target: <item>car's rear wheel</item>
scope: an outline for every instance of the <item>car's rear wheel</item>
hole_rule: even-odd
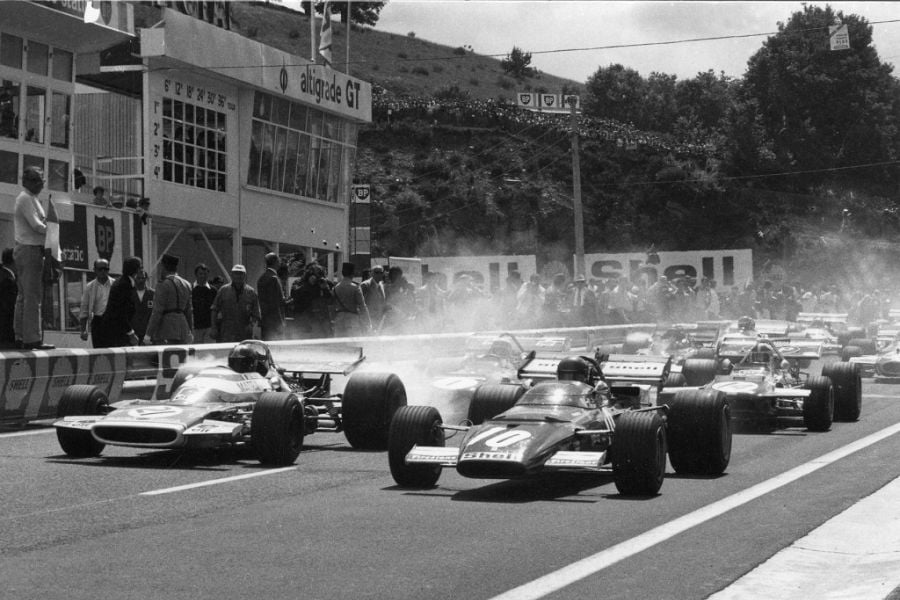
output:
[[[265,392],[260,395],[254,407],[251,424],[251,443],[260,462],[267,465],[282,466],[293,464],[301,451],[304,437],[304,407],[293,392]]]
[[[57,409],[57,416],[61,418],[69,416],[103,415],[109,411],[109,405],[107,396],[102,390],[92,385],[71,385],[62,393]],[[94,457],[100,455],[106,445],[96,440],[90,431],[57,427],[56,432],[59,444],[64,452],[71,457],[80,458]]]
[[[849,340],[847,347],[857,347],[860,349],[861,355],[874,355],[877,351],[876,341],[874,339],[860,338],[854,338]]]
[[[667,377],[665,381],[664,387],[684,387],[687,385],[686,380],[683,374],[679,372],[674,373],[670,373]]]
[[[667,445],[666,440],[665,423],[657,411],[635,412],[627,411],[620,414],[615,421],[615,437],[610,449],[613,474],[615,485],[620,494],[638,496],[651,496],[658,493],[665,475]]]
[[[445,443],[441,416],[436,408],[428,406],[402,406],[395,413],[391,422],[389,434],[388,449],[389,464],[392,476],[399,486],[413,488],[428,488],[435,485],[442,471],[442,465],[420,464],[406,464],[406,456],[415,445],[444,447]]]
[[[175,393],[185,382],[201,372],[204,368],[210,365],[186,365],[178,368],[172,382],[170,390],[170,399]]]
[[[716,359],[696,358],[690,358],[685,360],[681,371],[686,381],[686,385],[692,387],[705,385],[714,379],[717,372],[718,365]]]
[[[843,347],[841,353],[841,358],[842,362],[848,362],[852,358],[862,356],[862,349],[858,346],[848,346]]]
[[[729,464],[732,445],[732,433],[730,409],[724,393],[718,390],[678,390],[673,398],[665,403],[670,407],[667,414],[667,438],[669,459],[676,473],[715,475],[723,473]]]
[[[474,425],[478,425],[513,407],[525,392],[524,387],[520,385],[504,384],[486,384],[478,387],[473,394],[468,410],[467,419]]]
[[[717,357],[716,348],[703,347],[696,350],[692,356],[692,358],[701,359],[711,359],[715,360]]]
[[[803,415],[804,425],[811,431],[822,432],[827,431],[831,428],[834,412],[834,397],[832,381],[828,378],[820,376],[809,376],[804,387],[812,392],[804,401],[803,408]]]
[[[388,448],[388,434],[391,421],[396,410],[407,403],[407,397],[404,385],[396,374],[376,372],[361,372],[353,374],[347,382],[342,397],[342,423],[346,438],[352,447],[357,449],[384,450]]]
[[[822,370],[822,376],[827,377],[831,380],[834,388],[834,420],[850,422],[857,421],[861,413],[861,380],[858,364],[846,362],[833,362],[824,366]]]

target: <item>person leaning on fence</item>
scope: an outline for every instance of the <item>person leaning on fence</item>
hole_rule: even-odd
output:
[[[186,280],[177,274],[179,261],[177,257],[166,254],[161,259],[164,276],[156,287],[154,303],[147,329],[147,333],[153,344],[188,344],[193,342],[193,316],[191,286]]]
[[[43,274],[47,225],[47,216],[37,195],[43,190],[45,182],[42,170],[36,167],[26,167],[22,175],[22,190],[15,200],[14,219],[14,235],[15,243],[13,255],[17,270],[18,293],[14,313],[14,327],[16,340],[25,349],[34,349],[47,350],[55,347],[42,342],[41,307],[43,296]]]

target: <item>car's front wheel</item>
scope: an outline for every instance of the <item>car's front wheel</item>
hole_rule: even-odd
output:
[[[615,437],[611,448],[613,477],[617,489],[622,495],[651,496],[659,493],[665,474],[667,445],[666,440],[665,423],[657,411],[647,411],[635,412],[627,411],[620,414],[615,420]]]
[[[253,409],[251,425],[251,443],[260,462],[267,465],[282,466],[293,464],[299,455],[303,444],[305,424],[303,406],[294,393],[265,392],[261,394]]]
[[[809,376],[804,387],[812,392],[804,401],[803,408],[803,415],[804,425],[811,431],[822,432],[830,430],[833,421],[834,411],[834,397],[832,381],[828,378],[820,376]]]
[[[732,434],[730,408],[723,392],[716,390],[705,390],[679,390],[671,400],[667,401],[669,409],[667,415],[667,436],[669,459],[674,470],[678,473],[717,475],[723,473],[729,464],[732,445]]]
[[[859,419],[861,412],[861,379],[858,364],[846,362],[833,362],[823,366],[822,375],[830,379],[834,387],[834,420],[854,422]]]
[[[392,420],[389,434],[388,451],[390,470],[395,481],[399,486],[413,488],[428,488],[435,485],[442,471],[442,465],[420,464],[406,464],[406,456],[415,445],[444,447],[445,443],[441,416],[437,408],[426,406],[402,406],[396,412]]]
[[[107,413],[109,409],[108,398],[102,390],[92,385],[71,385],[62,393],[57,409],[57,417],[62,418],[69,416],[102,415]],[[106,444],[96,440],[90,431],[57,427],[56,431],[59,444],[67,455],[77,458],[86,458],[100,455]]]

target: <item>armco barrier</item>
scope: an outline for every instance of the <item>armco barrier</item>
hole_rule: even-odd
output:
[[[145,380],[149,398],[168,399],[172,381],[179,367],[187,361],[202,360],[224,362],[233,343],[177,346],[152,346],[100,349],[61,349],[49,351],[18,352],[12,351],[0,352],[0,424],[9,425],[54,418],[61,395],[68,386],[78,384],[97,385],[113,400],[119,397],[126,381]],[[329,339],[279,341],[269,343],[276,357],[288,355],[292,347],[329,344],[361,346],[369,360],[426,360],[432,356],[447,356],[459,353],[464,339],[472,333],[449,333]],[[570,339],[573,352],[600,344],[621,342],[630,331],[654,331],[655,324],[513,331],[516,336],[565,336]]]

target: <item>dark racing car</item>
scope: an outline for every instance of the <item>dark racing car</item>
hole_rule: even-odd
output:
[[[305,435],[318,431],[343,431],[354,448],[385,449],[390,418],[398,407],[406,404],[405,388],[397,376],[390,373],[356,372],[349,376],[342,394],[332,394],[330,388],[332,375],[348,375],[363,361],[362,348],[323,346],[285,351],[290,362],[280,365],[274,361],[269,347],[261,341],[247,340],[236,345],[229,354],[228,365],[186,364],[176,374],[169,400],[128,400],[110,403],[105,394],[93,385],[71,385],[60,398],[57,421],[53,422],[62,450],[71,457],[97,457],[107,445],[152,449],[206,448],[249,443],[262,464],[291,465],[300,453]]]
[[[444,467],[455,467],[459,474],[473,478],[502,479],[525,477],[547,472],[611,472],[617,489],[625,495],[655,495],[660,489],[665,473],[667,452],[675,472],[717,476],[725,471],[731,456],[731,432],[728,406],[720,392],[689,390],[675,396],[666,407],[652,404],[651,392],[662,385],[670,365],[670,359],[648,362],[611,360],[602,364],[621,377],[605,376],[599,362],[589,357],[553,357],[537,356],[520,375],[537,379],[537,383],[526,391],[520,386],[486,385],[476,390],[467,420],[460,425],[445,424],[437,410],[429,406],[408,406],[398,409],[391,423],[388,454],[391,472],[396,482],[402,487],[423,488],[435,485]],[[462,438],[458,447],[445,446],[445,442],[458,435]]]

